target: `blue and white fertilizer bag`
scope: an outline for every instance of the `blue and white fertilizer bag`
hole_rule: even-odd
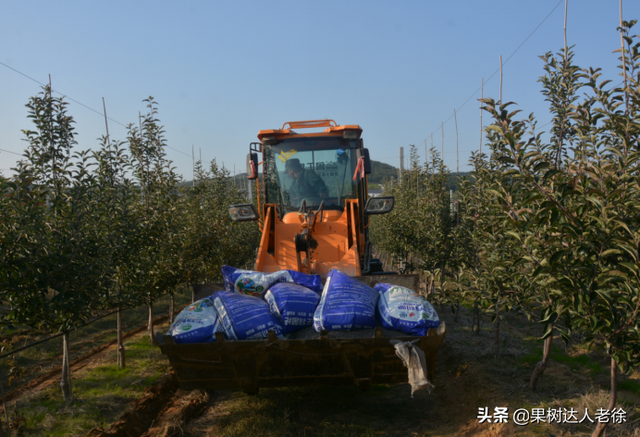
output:
[[[255,271],[239,269],[228,266],[223,266],[222,270],[224,281],[225,290],[259,297],[263,297],[266,291],[274,284],[282,282],[295,283],[307,287],[319,293],[322,289],[322,285],[320,275],[311,275],[291,270],[283,270],[269,274]]]
[[[263,300],[258,297],[241,294],[235,292],[217,291],[212,296],[214,306],[219,315],[220,323],[226,339],[231,340],[247,340],[268,338],[268,330],[273,330],[278,338],[282,338],[282,334],[283,330],[280,321],[270,312],[269,305]]]
[[[333,268],[327,277],[320,301],[314,315],[313,327],[316,332],[323,330],[331,331],[340,330],[350,330],[374,328],[376,324],[375,312],[378,294],[374,289],[359,281]]]
[[[400,331],[409,335],[420,336],[424,336],[430,328],[436,328],[439,323],[439,318],[433,307],[425,298],[414,291],[408,288],[386,283],[379,283],[374,286],[380,295],[377,306],[377,312],[380,320],[383,326],[388,329]]]
[[[181,344],[186,343],[203,343],[215,341],[215,333],[222,330],[216,309],[214,308],[213,301],[209,298],[204,298],[190,305],[181,311],[176,318],[170,328],[167,334],[172,336],[175,343]]]
[[[314,313],[320,299],[320,295],[316,292],[303,286],[291,283],[279,283],[272,286],[265,294],[264,299],[269,305],[271,312],[281,321],[284,335],[312,325]]]

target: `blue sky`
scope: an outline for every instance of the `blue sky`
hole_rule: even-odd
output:
[[[125,140],[127,123],[137,123],[138,113],[146,110],[142,100],[152,95],[159,104],[159,118],[166,131],[169,157],[185,179],[191,179],[192,166],[191,149],[206,162],[215,159],[233,171],[242,172],[248,147],[261,129],[279,128],[287,121],[330,118],[341,124],[359,124],[372,158],[398,166],[398,148],[416,144],[423,160],[425,143],[442,148],[441,125],[444,121],[444,159],[451,170],[456,171],[456,134],[453,111],[457,111],[460,172],[467,170],[469,154],[480,146],[480,85],[484,76],[484,96],[499,99],[499,56],[503,57],[503,101],[515,101],[526,116],[533,111],[542,127],[551,120],[537,80],[543,73],[540,55],[563,47],[564,0],[334,1],[183,1],[115,0],[107,2],[5,0],[0,7],[0,172],[8,176],[26,147],[21,130],[31,128],[25,105],[51,74],[53,89],[69,98],[69,112],[76,121],[78,149],[98,148],[97,138],[105,134],[102,103],[105,98],[111,138]],[[605,76],[618,83],[618,54],[611,53],[620,46],[618,1],[568,0],[567,43],[574,46],[576,65],[602,68]],[[625,0],[622,13],[625,20],[640,19],[640,2]],[[483,114],[483,123],[490,124],[489,115]]]

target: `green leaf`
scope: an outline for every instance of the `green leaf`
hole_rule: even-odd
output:
[[[544,319],[540,320],[539,324],[540,323],[545,324],[552,324],[556,322],[558,318],[558,313],[554,311],[552,312],[550,312]]]
[[[550,259],[550,264],[556,264],[562,257],[568,253],[570,253],[570,251],[566,250],[560,250],[553,254]]]
[[[511,231],[506,231],[506,234],[511,236],[521,242],[522,242],[521,237],[517,232]]]

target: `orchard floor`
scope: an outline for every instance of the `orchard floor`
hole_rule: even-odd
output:
[[[118,404],[118,410],[109,412],[112,420],[89,432],[90,436],[295,436],[478,436],[575,436],[590,435],[595,425],[566,423],[515,425],[512,414],[518,409],[532,412],[534,408],[578,411],[577,420],[583,419],[585,407],[591,419],[596,420],[597,411],[608,404],[609,367],[607,361],[582,349],[577,343],[566,348],[557,338],[554,342],[551,363],[537,389],[533,391],[528,389],[529,376],[541,355],[542,342],[535,337],[540,334],[540,327],[531,326],[525,318],[509,315],[501,325],[500,356],[495,358],[493,331],[485,318],[479,335],[471,330],[471,313],[463,307],[456,322],[449,308],[437,308],[447,327],[447,336],[439,352],[433,392],[419,391],[411,398],[409,384],[389,386],[375,385],[368,392],[360,392],[354,387],[261,389],[257,396],[231,391],[180,391],[169,374],[130,400]],[[626,411],[625,422],[608,426],[607,436],[640,437],[640,373],[620,375],[617,407]],[[491,416],[497,408],[507,408],[507,423],[480,423],[479,409],[484,407]],[[108,364],[115,354],[107,352],[96,356],[95,362],[76,374],[77,381],[83,379],[83,372]],[[150,350],[144,357],[159,370],[166,367],[166,358]],[[46,426],[30,425],[25,435],[48,435]],[[65,435],[87,435],[89,428],[78,425],[78,430]],[[67,414],[81,414],[81,404],[67,408]],[[28,400],[21,400],[22,408],[27,408]]]
[[[528,390],[529,377],[541,355],[542,341],[536,339],[537,330],[523,317],[508,317],[502,325],[500,357],[494,357],[494,337],[490,325],[481,326],[480,336],[471,330],[471,313],[463,307],[456,323],[449,308],[439,308],[439,312],[447,327],[447,337],[439,352],[433,392],[419,391],[411,398],[409,385],[375,386],[368,392],[360,392],[355,387],[282,389],[261,390],[257,397],[235,392],[212,392],[201,416],[183,423],[179,430],[186,436],[241,436],[470,436],[569,436],[590,435],[596,425],[571,424],[567,423],[515,425],[512,416],[517,409],[526,409],[530,414],[533,408],[577,410],[578,420],[583,419],[585,407],[595,421],[598,408],[605,408],[608,403],[609,368],[602,359],[595,358],[576,347],[566,349],[557,338],[550,366],[536,391]],[[626,413],[626,422],[609,426],[607,436],[640,436],[640,386],[637,372],[632,379],[623,375],[617,403]],[[480,423],[479,409],[486,407],[490,416],[496,407],[508,407],[508,423]]]

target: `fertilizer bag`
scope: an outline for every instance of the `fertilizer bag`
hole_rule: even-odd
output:
[[[282,282],[295,283],[307,287],[319,293],[322,289],[322,285],[320,275],[312,275],[290,270],[283,270],[269,274],[248,270],[239,269],[228,266],[223,266],[222,270],[224,281],[225,290],[231,292],[236,292],[259,297],[263,297],[266,291],[274,284]]]
[[[406,334],[418,336],[424,336],[430,328],[436,328],[440,322],[437,314],[431,304],[423,297],[414,291],[408,288],[386,283],[379,283],[375,285],[375,289],[380,295],[377,306],[376,311],[383,326],[388,329],[400,331]]]
[[[320,301],[314,315],[313,325],[316,332],[323,330],[331,331],[338,330],[349,330],[373,328],[376,326],[375,311],[378,295],[374,289],[335,269],[331,269],[327,277]]]
[[[258,297],[241,294],[233,292],[221,291],[216,291],[212,297],[214,306],[219,316],[221,326],[226,338],[230,340],[260,339],[267,338],[269,330],[273,330],[278,337],[282,339],[282,327],[280,321],[270,312],[268,304]]]
[[[210,298],[205,298],[195,302],[184,309],[180,312],[171,326],[167,334],[172,336],[175,343],[194,343],[215,342],[215,332],[221,331],[218,314]]]
[[[269,305],[271,312],[281,321],[284,335],[312,325],[314,313],[320,299],[320,295],[312,290],[303,286],[291,283],[279,283],[272,286],[265,294],[264,299]]]

